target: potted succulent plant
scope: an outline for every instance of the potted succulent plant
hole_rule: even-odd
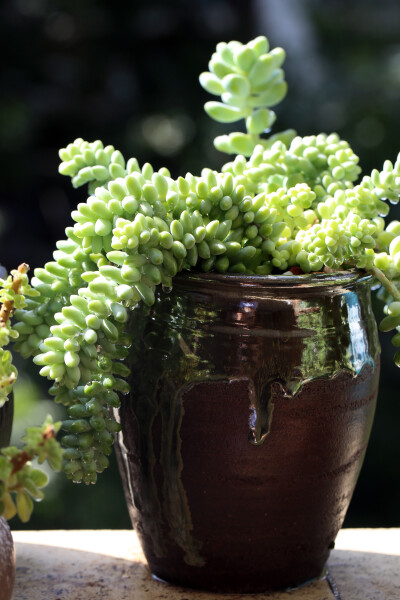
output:
[[[204,105],[209,116],[225,124],[245,119],[246,131],[216,137],[215,147],[235,157],[218,171],[204,168],[200,175],[173,178],[167,169],[143,165],[98,141],[91,143],[78,139],[60,151],[60,173],[71,177],[74,188],[88,183],[90,196],[71,213],[75,224],[66,228],[66,239],[57,243],[53,261],[36,270],[31,283],[38,296],[27,298],[26,307],[15,311],[18,351],[41,366],[41,374],[54,382],[50,394],[66,407],[69,418],[63,422],[64,471],[75,482],[93,483],[107,464],[114,436],[119,433],[119,455],[130,511],[153,574],[165,580],[216,590],[254,591],[295,586],[319,575],[346,512],[366,448],[374,412],[379,366],[379,343],[368,296],[372,282],[380,286],[386,314],[380,328],[387,331],[400,326],[400,222],[385,223],[389,202],[397,202],[400,192],[400,160],[359,180],[358,156],[336,134],[299,137],[291,129],[265,138],[276,118],[271,108],[286,96],[282,49],[269,50],[267,38],[259,37],[246,44],[232,42],[219,44],[199,82],[208,92],[222,98]],[[393,344],[400,347],[400,333],[395,333]]]
[[[4,348],[19,335],[13,330],[11,322],[15,310],[25,307],[25,296],[38,295],[29,285],[27,275],[28,265],[23,264],[8,277],[3,273],[5,278],[0,278],[0,578],[1,582],[0,599],[7,600],[11,597],[14,579],[15,565],[12,538],[6,522],[17,514],[23,522],[29,521],[33,508],[33,501],[40,501],[43,497],[42,489],[47,483],[47,475],[41,470],[33,466],[31,461],[36,458],[40,464],[47,460],[52,469],[59,470],[61,466],[61,447],[55,438],[60,425],[48,417],[42,426],[27,428],[23,447],[9,446],[11,435],[13,415],[13,402],[12,389],[17,377],[17,370],[13,364],[10,351]]]

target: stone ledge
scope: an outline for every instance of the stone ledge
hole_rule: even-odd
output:
[[[133,600],[212,600],[218,595],[175,587],[153,580],[149,573],[135,533],[131,531],[80,530],[76,531],[18,531],[13,534],[17,555],[17,573],[13,600]],[[328,564],[327,575],[318,581],[288,593],[238,595],[234,594],[220,595],[225,600],[265,600],[394,600],[400,597],[400,529],[347,529],[340,532]]]

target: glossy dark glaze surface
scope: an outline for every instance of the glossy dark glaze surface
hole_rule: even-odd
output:
[[[293,587],[320,574],[347,510],[366,449],[374,415],[379,371],[379,347],[375,322],[370,305],[369,278],[347,273],[342,276],[262,277],[191,275],[177,277],[172,293],[160,293],[153,308],[135,309],[130,325],[133,338],[131,395],[125,398],[121,408],[120,463],[132,521],[137,530],[152,572],[162,579],[197,588],[224,591],[257,591]]]

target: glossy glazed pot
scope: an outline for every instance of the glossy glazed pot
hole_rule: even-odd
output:
[[[249,277],[191,273],[177,277],[171,293],[159,292],[154,307],[134,309],[130,324],[133,343],[130,361],[132,393],[124,398],[119,412],[122,426],[119,442],[119,461],[132,522],[140,538],[151,572],[160,579],[187,586],[217,591],[253,592],[294,587],[320,576],[349,505],[364,456],[374,416],[379,372],[379,346],[376,326],[370,303],[370,278],[360,273],[346,273],[331,275]]]
[[[0,516],[0,600],[11,600],[15,576],[15,558],[14,547],[11,533],[6,520]],[[10,441],[13,417],[13,398],[11,397],[9,401],[4,404],[0,409],[0,448],[8,445]]]

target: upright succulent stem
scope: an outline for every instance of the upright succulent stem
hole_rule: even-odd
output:
[[[377,267],[373,265],[371,271],[374,276],[382,285],[393,298],[393,299],[400,302],[400,291],[393,282],[389,280],[383,272]]]

